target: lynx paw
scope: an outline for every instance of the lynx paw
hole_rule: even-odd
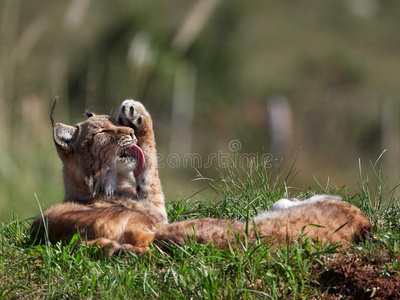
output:
[[[126,99],[128,100],[123,101],[119,109],[119,113],[118,122],[122,125],[130,127],[135,130],[135,135],[139,137],[147,134],[152,132],[152,122],[151,117],[141,102],[130,99]]]

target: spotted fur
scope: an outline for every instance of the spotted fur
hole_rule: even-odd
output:
[[[228,249],[230,244],[235,246],[239,241],[243,242],[247,232],[248,241],[253,242],[258,238],[271,243],[280,244],[297,239],[304,234],[316,240],[335,242],[341,242],[345,245],[350,242],[359,242],[371,229],[371,225],[365,214],[358,208],[333,196],[324,195],[309,201],[305,201],[300,205],[294,205],[283,209],[263,212],[248,223],[230,220],[202,219],[181,222],[165,225],[156,232],[155,241],[167,241],[182,244],[192,235],[198,243],[211,243],[223,249]]]
[[[320,196],[297,205],[290,205],[278,210],[265,212],[256,217],[253,222],[247,224],[240,221],[213,219],[209,218],[185,221],[171,224],[167,223],[162,190],[158,174],[154,135],[150,116],[139,102],[127,99],[121,106],[119,114],[119,122],[127,127],[120,126],[111,117],[90,115],[89,119],[74,126],[57,123],[51,118],[54,130],[54,139],[58,153],[63,163],[66,192],[65,202],[51,207],[35,220],[32,226],[32,237],[43,241],[47,235],[51,242],[63,241],[68,242],[75,233],[79,232],[87,245],[97,244],[110,254],[122,251],[133,251],[137,253],[143,253],[148,250],[150,243],[172,242],[182,244],[192,235],[198,243],[211,243],[222,249],[226,249],[247,237],[250,243],[258,238],[275,243],[282,243],[298,238],[304,233],[314,239],[336,242],[341,241],[345,243],[359,240],[371,229],[371,225],[364,213],[355,206],[331,196]],[[129,184],[132,168],[125,168],[116,162],[122,149],[135,142],[134,133],[138,144],[144,151],[146,159],[146,167],[143,173],[136,178],[136,189]]]

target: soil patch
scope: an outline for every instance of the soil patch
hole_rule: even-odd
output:
[[[393,264],[398,266],[399,258],[393,260],[387,251],[382,250],[374,254],[370,254],[359,251],[349,254],[341,254],[324,258],[325,268],[320,265],[315,267],[313,271],[317,274],[324,270],[327,270],[317,277],[316,284],[326,292],[329,299],[400,299],[400,282],[399,269],[395,270]]]

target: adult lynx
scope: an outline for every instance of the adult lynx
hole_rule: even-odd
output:
[[[149,244],[153,242],[164,242],[185,243],[187,235],[193,235],[198,243],[211,243],[223,249],[243,238],[246,233],[246,223],[238,221],[207,218],[168,224],[164,203],[164,197],[158,175],[154,135],[151,117],[141,103],[133,100],[125,100],[119,110],[119,124],[110,116],[98,116],[88,112],[87,120],[72,126],[53,122],[54,103],[51,115],[53,130],[53,136],[59,157],[62,161],[66,193],[64,202],[51,207],[35,220],[32,226],[32,236],[44,241],[47,229],[50,242],[64,241],[68,243],[76,232],[81,234],[85,244],[90,245],[96,244],[107,250],[109,254],[124,250],[142,253],[149,249]],[[273,242],[280,243],[300,237],[305,226],[307,235],[315,239],[348,242],[357,241],[372,227],[364,213],[353,205],[328,196],[321,199],[275,211],[264,212],[254,219],[254,223],[248,224],[247,237],[250,242],[260,238],[264,240],[274,238]],[[127,182],[134,177],[136,181],[135,188]],[[307,226],[311,224],[317,224],[322,226]]]
[[[164,197],[159,179],[155,155],[155,142],[151,117],[140,102],[130,102],[130,106],[120,106],[120,121],[127,115],[133,128],[121,126],[112,117],[87,113],[88,119],[74,126],[54,122],[53,115],[56,102],[55,100],[51,113],[53,136],[58,154],[62,162],[65,188],[65,201],[51,207],[35,220],[32,226],[32,237],[43,241],[47,230],[50,242],[64,241],[68,242],[78,231],[88,245],[96,244],[102,247],[107,247],[111,253],[121,250],[129,250],[139,253],[147,252],[149,243],[153,241],[156,229],[168,222],[164,204]],[[136,188],[132,187],[127,181],[136,177]]]

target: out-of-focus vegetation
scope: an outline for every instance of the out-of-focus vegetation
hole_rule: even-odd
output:
[[[61,100],[56,113],[56,121],[73,124],[83,119],[82,113],[87,108],[99,113],[114,113],[124,98],[140,99],[149,109],[154,119],[159,151],[165,158],[171,153],[200,153],[204,158],[220,150],[227,152],[230,140],[239,139],[244,153],[272,153],[279,162],[282,156],[289,166],[297,154],[296,168],[301,171],[292,183],[299,187],[311,186],[314,175],[323,183],[329,177],[331,182],[353,186],[358,160],[376,159],[384,149],[388,149],[383,158],[388,173],[395,179],[399,177],[400,155],[399,145],[400,51],[400,2],[395,0],[379,1],[375,0],[243,1],[202,0],[194,1],[173,0],[167,1],[93,1],[89,0],[55,1],[1,0],[0,9],[0,218],[6,218],[13,208],[22,217],[34,216],[39,210],[34,193],[45,206],[63,200],[61,167],[52,142],[48,113],[53,96],[59,95]],[[189,181],[197,176],[193,168],[164,168],[160,170],[168,199],[175,199],[179,193],[186,194],[198,187],[196,182]],[[285,142],[281,142],[273,124],[271,105],[276,99],[285,104]],[[216,174],[214,167],[199,169],[202,174],[212,177]]]

